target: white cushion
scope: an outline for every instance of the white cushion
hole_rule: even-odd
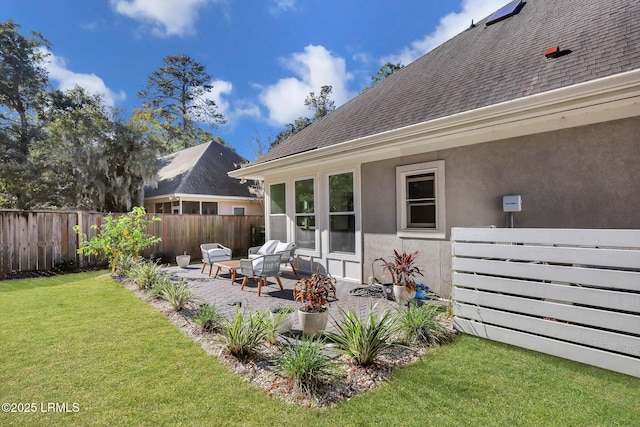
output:
[[[252,261],[252,263],[253,269],[255,274],[259,274],[262,272],[263,266],[264,258],[259,258]]]
[[[226,256],[227,254],[225,250],[220,248],[215,248],[217,249],[210,249],[208,252],[209,256],[212,257],[222,256]]]
[[[258,254],[263,255],[273,254],[276,247],[279,242],[278,240],[269,240],[258,250]]]
[[[278,253],[282,252],[289,251],[292,249],[293,245],[293,243],[283,242],[278,242],[274,251],[274,253]]]
[[[229,253],[225,250],[220,248],[215,248],[217,249],[211,249],[207,251],[209,257],[209,261],[213,263],[214,262],[231,260],[231,257]]]

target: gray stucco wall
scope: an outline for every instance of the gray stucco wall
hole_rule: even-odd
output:
[[[640,229],[640,117],[622,120],[423,154],[363,164],[361,169],[362,183],[362,219],[364,255],[363,278],[371,277],[373,260],[381,256],[388,258],[394,249],[410,251],[421,250],[420,263],[426,268],[425,283],[442,295],[448,295],[451,275],[451,248],[449,240],[451,227],[482,226],[506,226],[506,215],[502,211],[502,195],[517,194],[522,195],[523,211],[515,214],[515,227],[562,228],[617,228]],[[396,196],[395,167],[432,160],[445,160],[447,240],[401,239],[396,236]]]

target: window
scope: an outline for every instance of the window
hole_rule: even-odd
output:
[[[218,203],[216,202],[203,202],[202,205],[202,212],[203,214],[212,215],[217,215],[218,213]]]
[[[396,171],[398,218],[398,232],[400,236],[413,237],[417,236],[445,238],[444,193],[444,161],[436,161],[398,167]]]
[[[353,181],[353,172],[351,172],[329,176],[329,240],[330,252],[356,253],[355,236],[356,230],[355,221]]]
[[[244,216],[245,214],[245,207],[233,207],[233,215],[240,216]]]
[[[316,234],[314,196],[314,179],[297,180],[294,185],[295,193],[295,223],[296,227],[295,236],[295,243],[299,248],[312,249],[316,249]]]
[[[283,241],[288,241],[286,227],[286,190],[285,183],[279,183],[270,185],[269,197],[270,195],[269,227],[270,229],[269,234],[270,238]]]

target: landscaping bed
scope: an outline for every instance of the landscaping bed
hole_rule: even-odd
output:
[[[298,389],[293,381],[279,374],[277,362],[280,353],[278,345],[263,343],[258,349],[257,354],[250,358],[242,360],[232,355],[226,348],[224,337],[221,333],[203,332],[200,326],[195,323],[197,303],[190,303],[181,312],[176,312],[168,301],[151,297],[149,292],[138,288],[132,280],[121,280],[122,283],[136,295],[156,308],[171,322],[205,350],[208,354],[216,357],[232,371],[249,383],[258,387],[270,396],[293,404],[310,407],[325,407],[335,405],[341,401],[371,390],[388,380],[397,368],[411,364],[428,352],[429,346],[397,346],[380,356],[371,366],[362,366],[355,363],[347,355],[336,355],[334,359],[337,363],[339,373],[335,383],[325,383],[317,393],[309,394]],[[450,322],[447,327],[454,333]],[[295,335],[289,337],[296,339]]]

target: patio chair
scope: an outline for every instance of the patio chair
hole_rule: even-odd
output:
[[[274,276],[281,290],[285,290],[280,279],[280,270],[281,258],[279,254],[270,254],[251,259],[244,259],[240,260],[240,271],[244,276],[241,286],[242,291],[250,277],[258,281],[258,296],[260,296],[263,283],[263,281],[265,286],[268,285],[267,278]]]
[[[213,263],[221,261],[227,261],[231,260],[232,256],[232,250],[218,243],[210,243],[208,244],[201,244],[202,261],[203,263],[201,270],[201,273],[203,273],[206,265],[209,264],[209,276],[211,276],[212,269]]]
[[[294,274],[297,276],[297,272],[294,265],[296,246],[292,243],[282,242],[278,240],[271,240],[260,246],[250,247],[248,253],[248,258],[251,259],[264,255],[271,254],[277,254],[281,255],[281,264],[290,264]]]

